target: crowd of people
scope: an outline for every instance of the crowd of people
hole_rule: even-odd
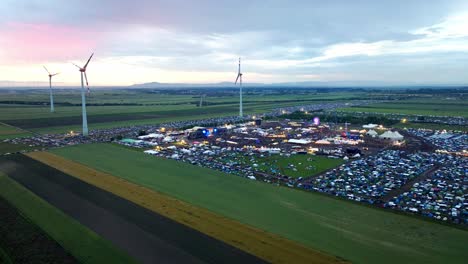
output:
[[[390,113],[368,112],[353,112],[353,115],[365,117],[371,115],[376,115],[385,116],[386,118],[394,120],[399,122],[405,119],[406,122],[419,123],[429,123],[451,125],[464,126],[468,125],[468,119],[464,117],[460,116],[459,117],[453,116],[444,116],[426,115],[406,114]],[[337,115],[348,115],[350,112],[338,112]]]
[[[392,198],[385,206],[392,208],[414,213],[418,213],[428,217],[444,221],[449,221],[455,223],[468,224],[468,159],[464,157],[440,154],[437,154],[437,161],[440,166],[433,174],[413,184],[410,190]]]
[[[459,152],[468,151],[468,134],[461,132],[450,132],[437,130],[423,129],[406,129],[411,134],[420,137],[429,142],[440,150],[454,153]]]
[[[416,177],[432,167],[433,161],[431,154],[425,153],[409,153],[399,150],[386,150],[375,155],[347,163],[320,176],[308,179],[300,184],[299,187],[306,189],[330,194],[336,196],[344,197],[352,200],[373,203],[378,202],[391,191],[400,188],[410,180]]]

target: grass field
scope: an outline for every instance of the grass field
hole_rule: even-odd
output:
[[[289,157],[277,155],[265,156],[266,157],[252,156],[244,156],[240,154],[234,153],[232,159],[223,158],[226,162],[230,162],[234,161],[251,166],[255,164],[257,165],[256,169],[262,172],[275,174],[279,172],[283,175],[294,177],[302,177],[313,176],[327,170],[338,166],[343,163],[343,159],[333,159],[322,156],[300,155],[293,155]]]
[[[29,136],[31,133],[28,132],[15,127],[10,126],[6,124],[0,122],[0,140],[3,139],[14,137],[20,137]]]
[[[0,174],[0,195],[6,199],[19,210],[29,219],[43,230],[74,256],[82,263],[133,263],[133,260],[116,248],[109,242],[98,236],[93,232],[50,205],[5,175]]]
[[[468,131],[468,126],[454,125],[437,124],[431,123],[399,123],[395,125],[392,127],[401,128],[420,128],[424,129],[443,130],[449,130],[464,131]]]
[[[219,103],[237,103],[238,95],[237,89],[234,89],[230,92],[213,92],[213,89],[196,91],[189,88],[185,88],[191,93],[168,93],[163,91],[159,91],[132,89],[104,89],[92,90],[91,95],[87,100],[89,103],[112,104],[132,104],[149,105],[190,103],[195,104],[199,102],[200,98],[200,94],[206,94],[205,100],[208,104]],[[316,94],[314,90],[306,91],[302,91],[298,93],[276,93],[269,90],[266,94],[263,90],[254,88],[244,88],[244,94],[245,102],[254,101],[273,101],[296,100],[332,100],[360,98],[368,93],[364,92],[358,92],[340,91],[329,93]],[[49,102],[49,95],[48,90],[31,90],[27,91],[19,91],[8,93],[0,93],[1,101],[5,101],[10,103],[19,102],[32,104],[36,103],[47,105]],[[61,89],[54,92],[54,102],[59,105],[62,104],[81,104],[81,95],[79,89]]]
[[[7,264],[13,264],[13,263],[9,255],[1,248],[0,249],[0,263]]]
[[[88,121],[90,129],[116,127],[114,126],[151,124],[165,122],[225,116],[238,114],[238,97],[236,90],[232,93],[219,93],[211,91],[206,98],[207,105],[203,107],[198,107],[199,93],[190,90],[186,91],[193,94],[172,94],[156,93],[149,90],[142,90],[134,91],[109,89],[111,90],[96,90],[87,100]],[[50,113],[48,103],[48,93],[38,90],[32,91],[0,94],[0,121],[15,126],[41,133],[77,131],[81,131],[81,111],[79,90],[60,90],[55,93],[56,113]],[[327,93],[317,95],[314,91],[302,92],[295,94],[266,94],[262,91],[257,91],[253,88],[250,92],[246,91],[244,95],[244,113],[249,114],[262,113],[280,107],[309,104],[321,103],[325,101],[348,100],[361,99],[364,93],[339,92]]]
[[[19,211],[0,195],[0,257],[0,263],[50,263],[73,264],[78,262],[75,258],[37,226],[24,216]]]
[[[338,110],[344,111],[357,112],[391,113],[414,115],[423,115],[446,116],[455,116],[468,117],[468,103],[463,99],[449,99],[438,97],[437,98],[427,99],[416,99],[404,100],[389,102],[357,107],[343,108]]]
[[[213,213],[205,209],[192,205],[140,186],[109,174],[101,172],[64,158],[47,152],[34,152],[27,155],[58,169],[74,177],[115,194],[150,210],[174,220],[229,244],[242,250],[250,253],[271,263],[334,263],[341,262],[341,260],[320,252],[309,249],[297,243],[274,235]]]
[[[316,194],[260,183],[175,161],[162,159],[109,144],[90,144],[53,150],[54,153],[99,170],[163,193],[213,212],[301,243],[308,247],[329,253],[357,263],[464,263],[468,257],[468,252],[465,247],[468,242],[468,232],[416,218],[392,213]]]
[[[156,107],[149,111],[146,106],[112,106],[88,107],[88,122],[91,129],[113,127],[123,124],[127,125],[150,124],[172,121],[200,119],[215,117],[238,115],[238,105],[231,104],[229,105],[219,105],[203,107],[201,108],[193,106],[188,107],[184,105],[176,106],[168,106],[168,108]],[[4,107],[3,118],[8,118],[8,120],[0,118],[4,122],[16,126],[29,129],[36,132],[44,132],[57,131],[64,132],[72,130],[80,131],[81,117],[81,108],[77,107],[67,107],[63,113],[58,108],[56,113],[51,113],[35,107],[31,108]],[[299,103],[289,102],[283,103],[268,103],[244,104],[244,112],[247,114],[262,113],[278,107],[296,105]]]
[[[26,150],[26,151],[34,149],[39,149],[39,147],[31,147],[27,145],[21,144],[14,144],[2,142],[0,142],[0,156],[1,154],[10,153],[15,153],[21,151]]]

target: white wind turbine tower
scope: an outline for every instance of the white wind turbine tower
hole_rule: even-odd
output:
[[[86,115],[86,101],[85,96],[84,81],[85,78],[86,82],[88,95],[89,93],[89,86],[87,77],[86,73],[86,69],[90,61],[94,54],[95,53],[92,53],[85,65],[83,67],[79,67],[79,66],[73,63],[76,67],[78,67],[81,74],[81,83],[82,109],[82,118],[83,122],[82,135],[84,136],[88,136],[87,113]]]
[[[235,83],[236,85],[239,80],[240,94],[240,101],[239,116],[242,117],[243,117],[243,110],[242,93],[242,81],[241,64],[241,59],[239,56],[239,63],[238,74]]]
[[[52,77],[60,73],[57,73],[51,74],[45,66],[43,66],[46,71],[47,71],[49,78],[50,97],[50,111],[53,112],[54,112],[54,103],[53,99],[52,84]]]

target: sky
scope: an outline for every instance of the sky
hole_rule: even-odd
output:
[[[418,84],[468,84],[468,0],[458,0],[326,0],[281,1],[277,0],[192,0],[135,0],[131,1],[117,0],[1,0],[0,5],[0,85],[46,85],[48,80],[43,64],[52,72],[60,72],[53,81],[61,85],[78,85],[80,80],[78,69],[70,63],[84,64],[91,53],[96,53],[87,70],[90,86],[123,85],[151,82],[180,83],[209,83],[234,81],[237,73],[237,59],[242,56],[243,81],[249,83],[312,82],[330,82],[409,85]]]

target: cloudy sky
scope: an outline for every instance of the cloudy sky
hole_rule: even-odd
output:
[[[52,71],[62,72],[54,79],[60,83],[74,85],[79,82],[79,72],[70,62],[83,64],[92,51],[96,53],[87,71],[91,85],[126,85],[153,81],[206,83],[235,80],[237,57],[242,56],[245,82],[262,82],[266,83],[312,81],[349,82],[355,81],[388,84],[468,84],[468,0],[426,0],[318,0],[289,1],[251,0],[224,1],[220,0],[135,0],[131,1],[117,0],[1,0],[0,5],[0,81],[33,82],[47,81],[47,76],[41,65],[45,65]]]

